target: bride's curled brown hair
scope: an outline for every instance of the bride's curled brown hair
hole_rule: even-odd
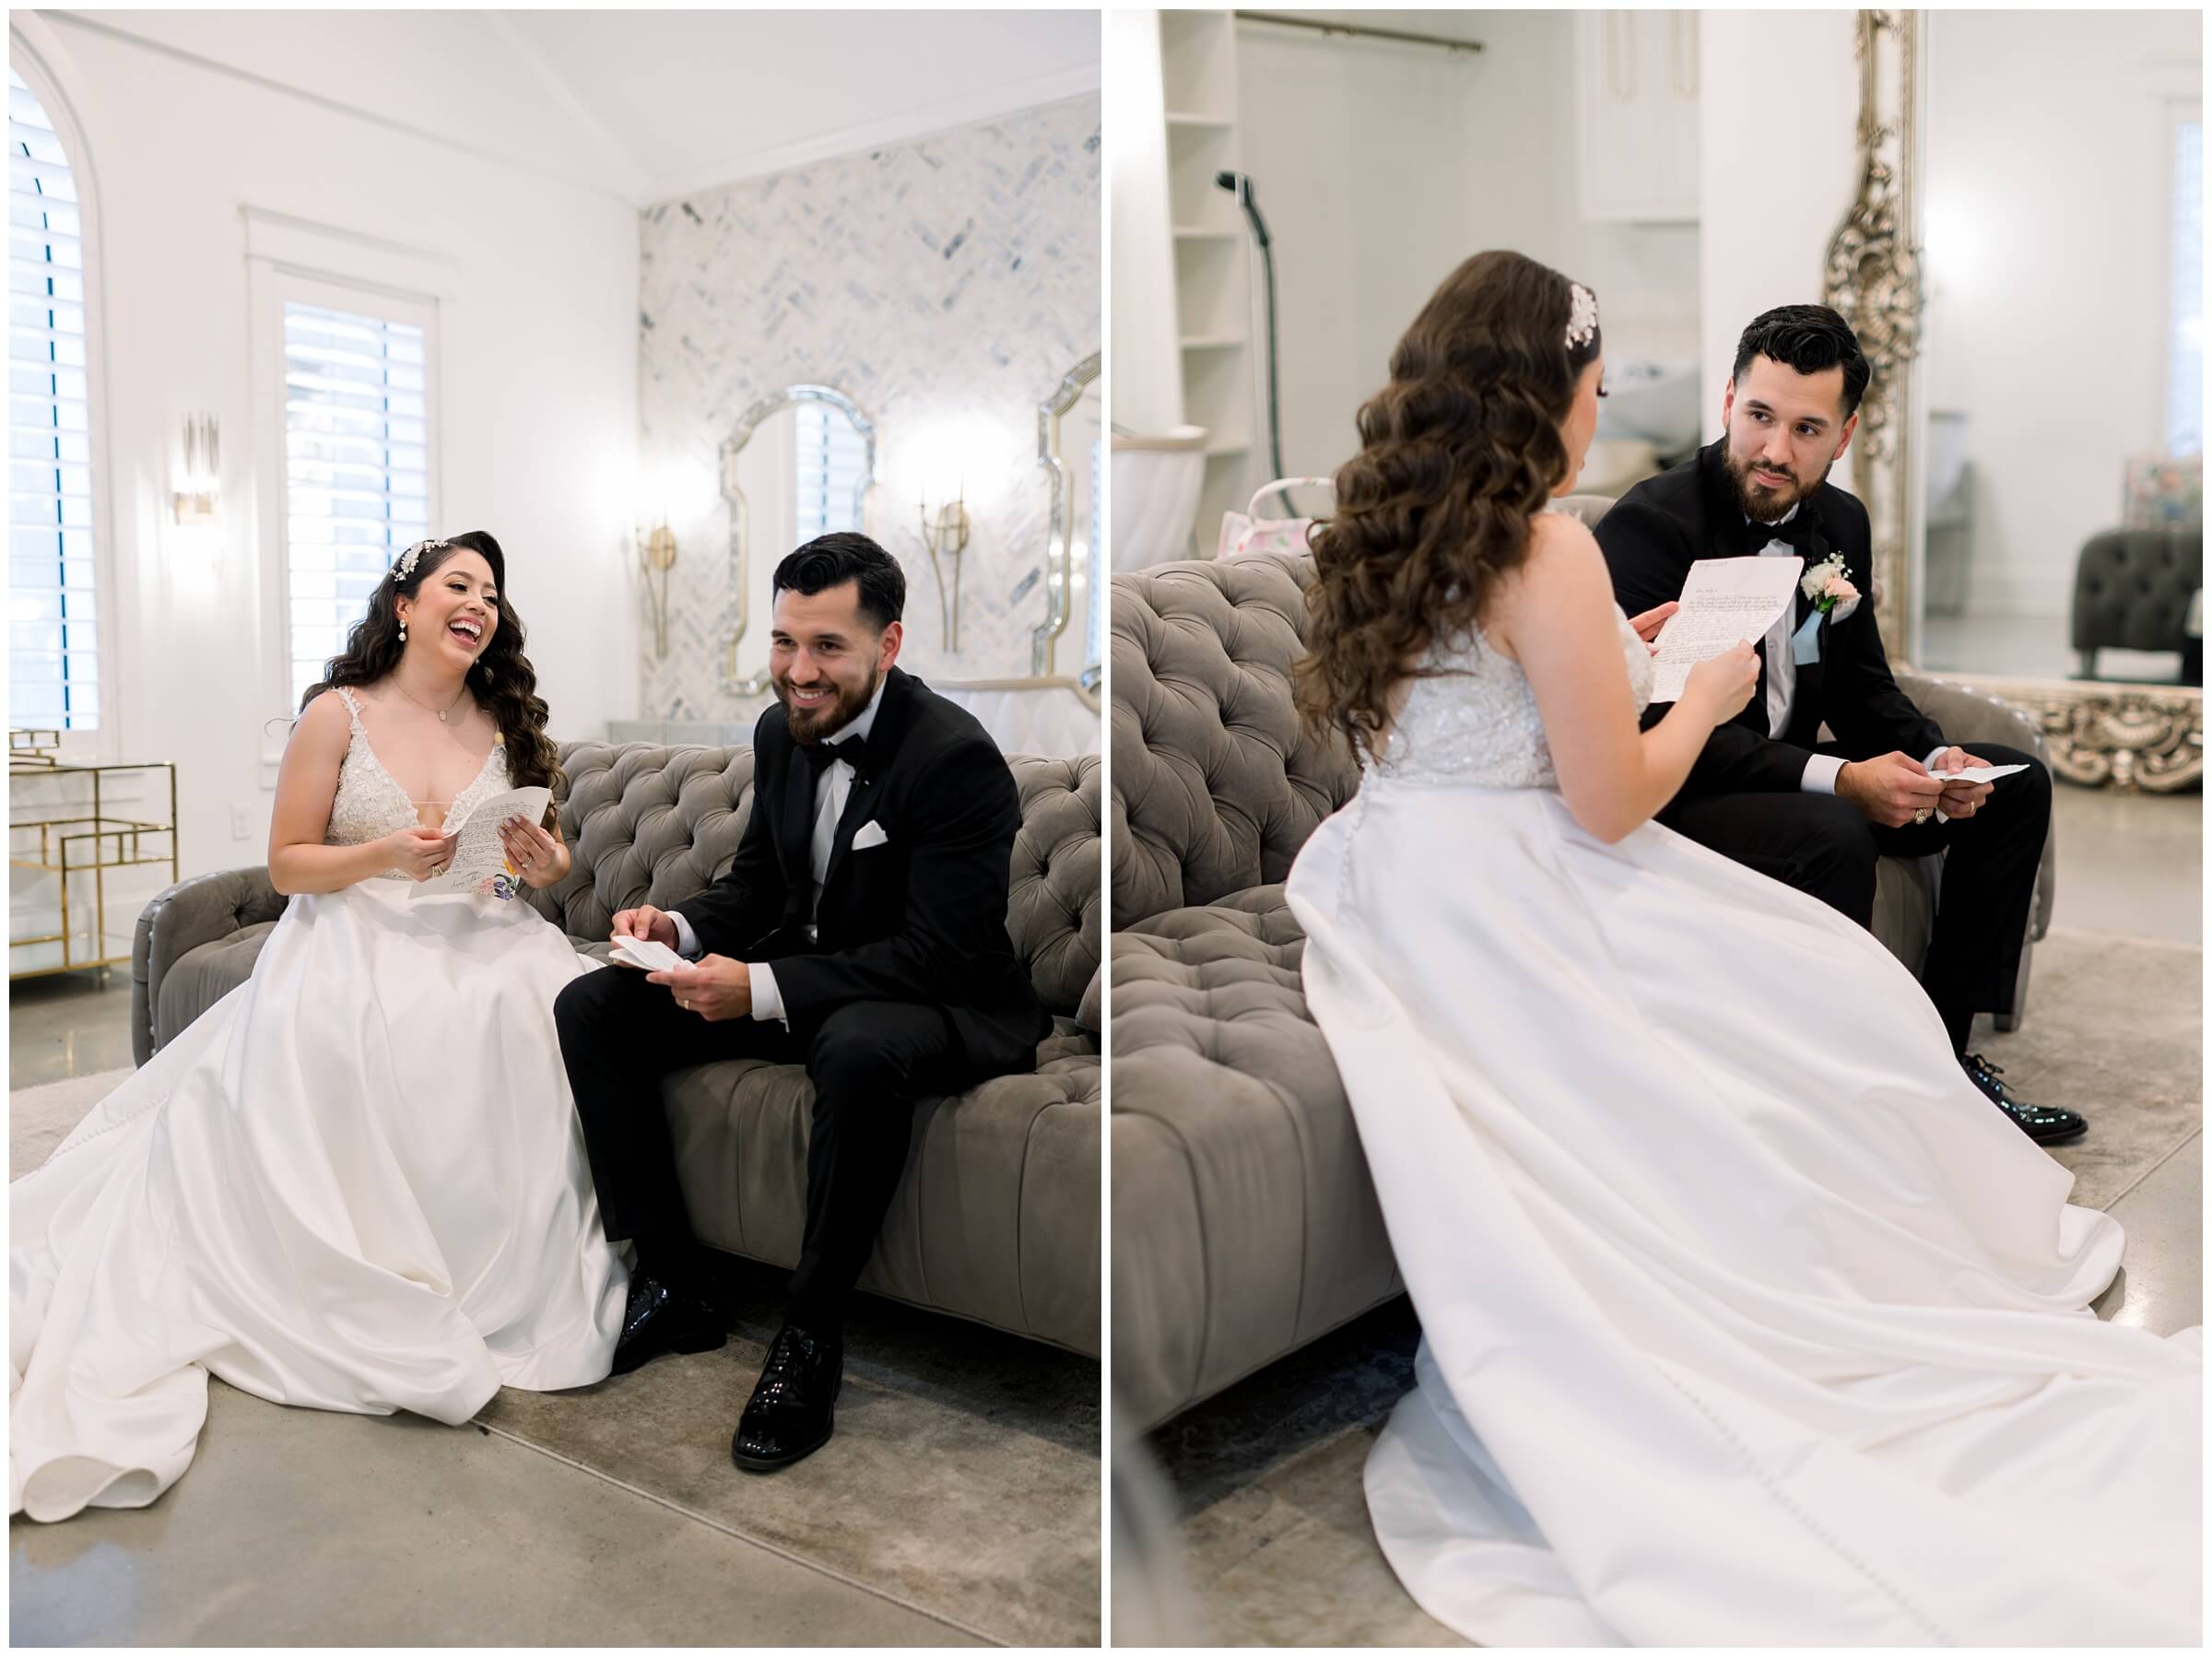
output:
[[[1601,350],[1597,330],[1571,347],[1567,343],[1573,301],[1570,278],[1517,253],[1492,250],[1470,257],[1441,285],[1393,352],[1388,384],[1360,409],[1356,425],[1363,446],[1336,474],[1335,514],[1312,533],[1317,576],[1309,594],[1308,653],[1293,669],[1298,705],[1310,729],[1341,733],[1359,753],[1371,756],[1388,716],[1391,690],[1434,640],[1460,636],[1480,616],[1500,580],[1526,558],[1532,520],[1566,479],[1570,460],[1561,432],[1581,371]]]

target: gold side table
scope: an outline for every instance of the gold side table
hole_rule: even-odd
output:
[[[171,886],[179,879],[175,766],[166,761],[78,763],[58,758],[58,733],[18,730],[9,732],[10,980],[127,964],[139,899],[123,895],[132,906],[118,935],[108,926],[112,873],[128,869],[162,868]],[[147,805],[166,806],[166,820],[156,820]],[[58,931],[48,918],[58,910]]]

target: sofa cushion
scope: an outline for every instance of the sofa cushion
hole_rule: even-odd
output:
[[[1112,1183],[1115,1193],[1113,1380],[1119,1421],[1139,1431],[1400,1292],[1400,1285],[1351,1115],[1324,1040],[1307,1014],[1299,971],[1304,942],[1277,885],[1233,894],[1216,905],[1169,911],[1112,936],[1114,1071]]]
[[[956,1098],[917,1103],[907,1165],[860,1287],[1098,1357],[1100,1352],[1101,1069],[1095,1044],[1081,1035],[1055,1034],[1041,1045],[1036,1073],[994,1079]],[[806,1147],[813,1095],[803,1067],[730,1060],[670,1077],[665,1100],[686,1204],[694,1232],[705,1242],[782,1267],[796,1263],[805,1215]]]

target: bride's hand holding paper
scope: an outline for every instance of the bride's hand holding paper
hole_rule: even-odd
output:
[[[511,814],[500,820],[498,833],[508,864],[518,871],[524,883],[536,889],[555,884],[568,873],[571,863],[565,846],[544,827],[541,820]]]
[[[1665,625],[1681,608],[1677,601],[1669,601],[1630,618],[1630,626],[1651,649],[1655,657],[1657,652],[1656,640]]]
[[[1692,666],[1744,641],[1760,640],[1794,602],[1804,562],[1801,558],[1769,557],[1701,559],[1692,564],[1677,608],[1658,633],[1654,653],[1655,676],[1651,699],[1655,703],[1679,701]]]

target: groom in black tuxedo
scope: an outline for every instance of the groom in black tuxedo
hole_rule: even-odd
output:
[[[1764,639],[1759,687],[1742,712],[1712,733],[1683,787],[1657,820],[1701,843],[1822,899],[1863,925],[1871,925],[1877,856],[1947,853],[1936,915],[1922,978],[1970,1078],[2033,1138],[2047,1145],[2079,1137],[2087,1126],[2079,1114],[2021,1100],[1966,1043],[1975,1013],[2011,1011],[2030,907],[2051,816],[2051,778],[2032,755],[1999,746],[1958,749],[1894,682],[1870,602],[1848,597],[1822,616],[1800,585],[1794,615],[1786,610]],[[1724,436],[1671,471],[1633,487],[1595,527],[1622,608],[1636,616],[1679,598],[1693,561],[1720,557],[1802,555],[1807,571],[1841,553],[1848,582],[1865,584],[1872,563],[1869,517],[1861,501],[1826,481],[1851,440],[1870,370],[1848,324],[1827,307],[1789,306],[1760,314],[1742,335],[1724,403]],[[1976,763],[2029,768],[1988,785],[1947,784],[1928,773]],[[1664,704],[1646,711],[1646,727],[1666,712]],[[1824,723],[1836,740],[1818,740]]]
[[[660,1091],[665,1074],[726,1058],[805,1064],[815,1091],[807,1156],[806,1219],[786,1317],[733,1439],[736,1464],[756,1471],[782,1467],[828,1441],[841,1370],[843,1314],[903,1169],[916,1099],[959,1091],[994,1075],[1029,1071],[1050,1023],[1006,931],[1011,852],[1020,820],[1018,790],[1005,758],[978,721],[894,665],[902,639],[903,572],[865,535],[833,533],[801,546],[776,569],[770,669],[776,699],[756,725],[753,806],[733,864],[724,878],[672,911],[642,907],[616,914],[612,933],[667,945],[694,964],[650,975],[622,965],[579,977],[557,999],[556,1018],[608,1236],[635,1242],[638,1261],[613,1369],[622,1374],[662,1352],[719,1348],[726,1335],[708,1251],[689,1230]]]

